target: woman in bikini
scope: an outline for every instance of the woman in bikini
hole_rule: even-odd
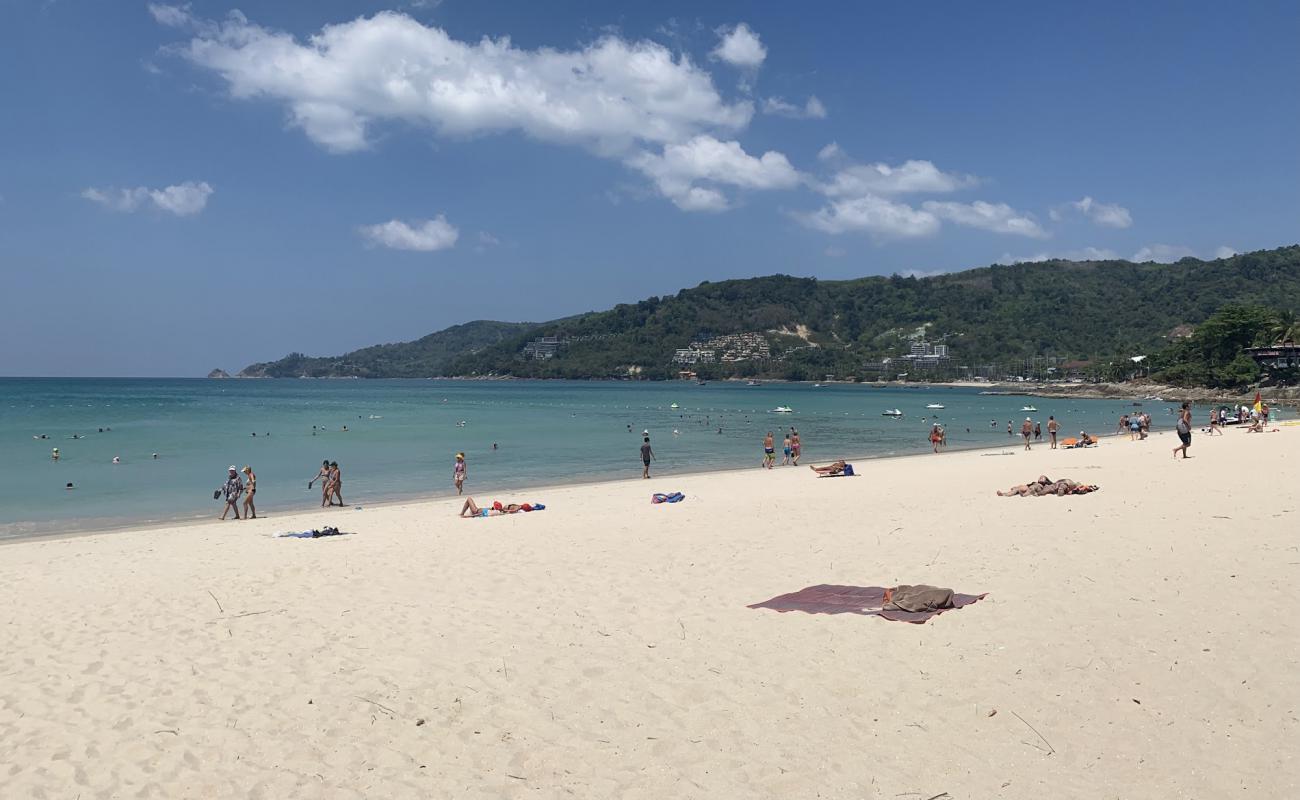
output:
[[[330,475],[328,484],[331,497],[337,499],[337,505],[341,507],[345,505],[341,493],[341,471],[336,461],[330,463]],[[334,505],[332,498],[331,505]]]
[[[326,459],[315,477],[309,481],[308,487],[310,490],[315,481],[320,480],[322,484],[322,496],[321,507],[325,506],[328,502],[330,494],[329,490],[330,462]]]
[[[453,475],[454,484],[458,495],[463,494],[463,484],[467,476],[467,471],[464,452],[456,454]]]
[[[254,499],[256,488],[256,476],[250,466],[247,465],[241,470],[246,477],[246,493],[243,500],[244,514],[245,519],[256,518],[256,513]]]
[[[798,431],[792,427],[790,436],[791,444],[791,456],[793,465],[798,466],[801,453],[801,443]]]

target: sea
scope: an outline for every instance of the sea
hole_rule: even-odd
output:
[[[1062,422],[1062,435],[1112,433],[1121,414],[1135,410],[1134,401],[1067,399],[983,394],[976,388],[763,382],[616,382],[423,380],[49,379],[1,378],[0,400],[0,539],[218,517],[223,504],[212,497],[231,466],[251,465],[258,477],[258,514],[269,516],[318,508],[320,491],[306,488],[324,459],[340,463],[344,500],[351,506],[452,495],[453,455],[464,451],[468,466],[466,493],[482,500],[546,501],[519,489],[639,477],[642,432],[648,430],[655,454],[653,491],[674,491],[678,476],[697,471],[760,466],[765,432],[775,431],[779,461],[782,432],[797,427],[803,444],[803,463],[925,453],[931,422],[945,424],[950,448],[1021,447],[1018,430],[1027,415],[1045,426],[1050,414]],[[1174,402],[1147,401],[1154,428],[1172,428]],[[1196,409],[1198,423],[1209,412]],[[881,415],[897,408],[903,416]]]

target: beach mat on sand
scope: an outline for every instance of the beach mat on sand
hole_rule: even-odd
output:
[[[797,611],[813,614],[834,614],[847,613],[868,616],[878,616],[888,620],[921,624],[945,611],[964,607],[984,598],[986,594],[975,595],[951,593],[951,607],[916,611],[905,610],[896,606],[924,608],[937,598],[930,591],[936,587],[898,587],[891,608],[884,608],[885,588],[876,586],[817,585],[748,606],[754,609],[764,608],[780,612]],[[899,593],[905,589],[918,591]]]

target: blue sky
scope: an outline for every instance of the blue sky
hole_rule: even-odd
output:
[[[193,2],[183,5],[77,0],[0,0],[0,298],[0,375],[195,375],[300,351],[323,356],[378,342],[405,340],[472,319],[544,320],[725,278],[780,273],[833,278],[942,271],[1051,256],[1174,259],[1294,244],[1300,227],[1300,6],[1293,3],[865,3],[807,4],[374,2]]]

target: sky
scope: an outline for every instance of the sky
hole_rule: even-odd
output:
[[[1300,6],[1287,2],[898,3],[478,2],[459,0],[138,3],[133,0],[0,0],[0,376],[198,376],[298,352],[330,356],[375,343],[409,340],[472,319],[542,321],[723,279],[780,273],[829,279],[891,274],[927,275],[986,265],[1062,257],[1171,261],[1294,244],[1300,237]]]

